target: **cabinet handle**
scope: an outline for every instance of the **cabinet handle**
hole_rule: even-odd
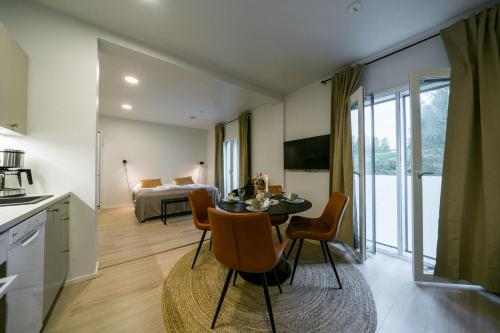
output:
[[[69,249],[64,250],[58,251],[61,253],[68,253],[69,251]]]
[[[47,209],[47,212],[59,212],[59,209]]]
[[[62,203],[64,204],[70,204],[70,201],[66,201],[64,202]]]
[[[62,221],[67,221],[71,219],[68,217],[64,218],[57,218],[57,220]]]
[[[9,128],[18,128],[19,127],[18,123],[16,123],[8,125],[11,127]]]

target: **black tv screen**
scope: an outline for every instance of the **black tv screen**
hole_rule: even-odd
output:
[[[288,170],[328,170],[330,165],[330,135],[325,135],[309,138],[284,142],[284,168]]]

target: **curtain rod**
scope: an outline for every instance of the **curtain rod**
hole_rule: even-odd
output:
[[[405,50],[419,44],[436,37],[440,35],[440,33],[436,33],[436,34],[430,36],[406,46],[396,50],[387,54],[365,63],[362,65],[369,65],[373,63],[377,62],[383,59]],[[321,81],[321,84],[325,85],[328,82],[332,80],[332,77],[326,79]]]
[[[225,125],[235,121],[238,120],[238,119],[240,115],[236,116],[238,117],[233,118],[233,119],[223,123]],[[248,115],[250,116],[253,114],[250,112],[248,112]]]

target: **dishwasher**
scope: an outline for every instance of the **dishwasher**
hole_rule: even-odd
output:
[[[39,333],[42,327],[43,290],[44,270],[44,247],[45,225],[47,217],[46,211],[43,211],[20,223],[8,231],[7,243],[7,250],[6,273],[7,277],[15,277],[6,294],[4,308],[5,313],[4,320],[4,327],[0,327],[0,332],[3,330],[8,333]]]

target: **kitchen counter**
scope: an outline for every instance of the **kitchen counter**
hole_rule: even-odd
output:
[[[60,200],[66,196],[70,195],[70,192],[63,192],[55,195],[37,203],[32,204],[9,206],[0,207],[0,233],[1,233],[11,228],[17,224],[45,209],[54,203]]]

